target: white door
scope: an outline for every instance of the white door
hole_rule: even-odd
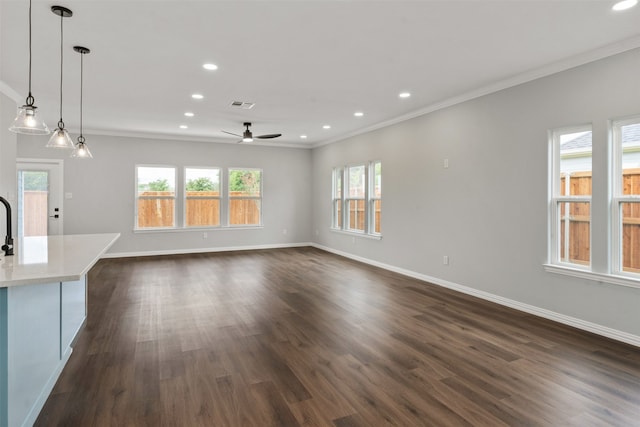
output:
[[[63,160],[49,160],[19,159],[17,163],[18,203],[17,209],[18,213],[18,236],[42,236],[63,234],[63,177],[62,170]]]

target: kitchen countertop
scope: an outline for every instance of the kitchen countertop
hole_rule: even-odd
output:
[[[104,234],[65,235],[55,236],[27,237],[16,239],[13,256],[4,256],[4,252],[0,252],[0,288],[24,285],[78,280],[89,271],[92,267],[119,237],[120,233],[108,233]]]

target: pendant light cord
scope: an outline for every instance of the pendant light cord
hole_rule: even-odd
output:
[[[31,92],[32,64],[32,11],[31,13],[32,5],[32,0],[29,0],[29,68],[28,91],[28,96],[26,102],[27,106],[33,106],[34,102],[34,99]]]
[[[63,94],[63,43],[64,38],[63,33],[63,27],[64,13],[60,13],[60,31],[61,35],[60,42],[61,40],[60,47],[60,59],[61,57],[60,66],[60,119],[58,123],[58,127],[61,131],[64,129],[63,114],[63,100],[62,102]]]
[[[78,141],[81,145],[82,144],[84,143],[85,139],[83,135],[83,61],[84,53],[81,53],[81,76],[80,99],[80,136],[78,137]]]

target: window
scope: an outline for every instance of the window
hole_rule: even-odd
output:
[[[364,165],[358,165],[346,168],[347,192],[345,199],[345,207],[347,215],[346,229],[350,231],[365,231],[365,186],[366,178]]]
[[[380,162],[374,162],[372,167],[371,179],[369,187],[369,209],[370,217],[369,222],[371,225],[371,232],[374,234],[380,234],[381,228],[380,220],[381,214],[381,199],[382,187],[381,164]]]
[[[261,225],[262,179],[262,171],[258,169],[229,169],[229,176],[228,185],[229,191],[228,195],[229,201],[229,225]]]
[[[363,164],[334,168],[333,173],[332,208],[332,229],[379,236],[381,232],[380,220],[381,208],[381,162],[372,162],[367,165]]]
[[[216,168],[185,168],[185,227],[220,226],[220,208],[221,204],[220,189],[220,169]]]
[[[342,229],[342,222],[343,218],[342,211],[343,177],[343,168],[335,168],[333,172],[333,187],[332,208],[333,210],[332,227],[336,229]]]
[[[175,193],[176,171],[175,167],[145,166],[136,166],[136,227],[141,229],[144,228],[150,228],[175,227]]]
[[[612,262],[614,273],[626,275],[640,273],[640,118],[629,120],[614,122],[612,127],[613,135],[613,198],[612,203],[613,215],[612,237],[613,247]]]
[[[552,133],[551,142],[552,149],[550,170],[551,174],[550,231],[550,253],[551,263],[569,264],[575,267],[589,267],[591,262],[591,216],[590,212],[592,180],[592,134],[590,125],[576,128],[556,130]]]

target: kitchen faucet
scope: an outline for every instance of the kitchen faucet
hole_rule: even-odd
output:
[[[5,251],[5,255],[8,256],[14,255],[13,250],[13,241],[11,229],[11,208],[9,203],[7,200],[0,196],[0,202],[5,206],[6,214],[6,230],[7,234],[5,238],[5,244],[0,248]]]

